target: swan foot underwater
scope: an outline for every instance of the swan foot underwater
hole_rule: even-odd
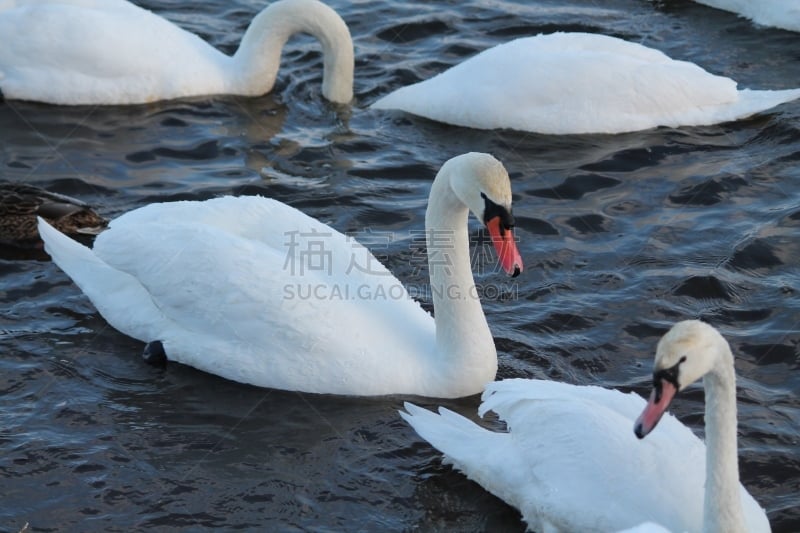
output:
[[[145,362],[153,366],[161,367],[166,366],[168,359],[162,342],[157,340],[147,343],[142,353],[142,357]]]
[[[734,359],[727,341],[711,325],[695,320],[676,323],[658,342],[653,373],[653,391],[647,403],[639,395],[593,386],[580,386],[541,380],[512,379],[489,383],[482,397],[479,416],[493,410],[509,426],[506,433],[487,430],[458,414],[440,407],[437,414],[407,402],[400,414],[420,436],[444,454],[444,461],[520,511],[530,530],[550,532],[660,531],[721,533],[768,532],[770,528],[766,513],[739,482]],[[677,393],[702,377],[705,389],[706,444],[666,411]]]
[[[153,13],[124,0],[42,0],[27,2],[12,1],[0,3],[0,34],[6,44],[0,47],[0,90],[7,100],[18,99],[65,105],[113,105],[138,104],[185,97],[224,94],[259,96],[270,92],[274,85],[284,45],[294,33],[309,33],[320,41],[323,53],[322,93],[331,102],[348,104],[353,98],[354,51],[348,27],[335,11],[317,0],[279,0],[268,6],[255,17],[242,38],[240,46],[232,57],[221,52],[197,36]]]
[[[402,394],[451,398],[477,394],[497,375],[497,352],[472,277],[467,222],[471,211],[488,229],[502,270],[514,277],[524,268],[514,239],[511,184],[505,167],[489,154],[467,153],[445,161],[432,183],[425,218],[427,252],[434,317],[425,312],[393,275],[361,243],[285,204],[264,197],[223,197],[201,202],[187,201],[147,205],[114,219],[89,250],[39,219],[39,230],[51,259],[79,286],[101,314],[116,329],[148,344],[144,357],[158,364],[164,357],[236,381],[266,387],[307,392],[367,396]],[[298,283],[338,289],[341,294],[391,294],[394,298],[301,298],[286,294],[285,286]],[[302,261],[304,251],[318,246],[322,235],[331,268],[296,272],[294,261]],[[296,239],[295,246],[287,246],[287,236]],[[370,269],[351,268],[354,262]]]

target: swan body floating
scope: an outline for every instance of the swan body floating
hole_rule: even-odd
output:
[[[482,309],[471,272],[467,225],[469,210],[487,225],[504,271],[517,276],[523,266],[513,238],[510,181],[504,166],[489,154],[468,153],[449,160],[441,168],[432,185],[426,215],[426,231],[435,320],[412,299],[404,287],[363,245],[289,206],[263,197],[224,197],[201,202],[178,202],[147,205],[113,220],[89,250],[39,221],[40,232],[53,261],[76,282],[102,315],[115,329],[147,343],[160,341],[168,358],[235,381],[285,390],[352,395],[411,394],[455,398],[480,392],[495,376],[497,365],[496,349]]]
[[[795,0],[695,0],[697,2],[712,7],[734,13],[751,20],[757,24],[793,31],[800,32],[800,4]]]
[[[437,414],[409,403],[401,414],[422,438],[444,453],[446,461],[491,492],[520,510],[529,527],[534,531],[594,532],[658,530],[654,523],[673,531],[739,532],[765,532],[771,530],[764,511],[739,482],[736,445],[736,414],[733,360],[728,343],[712,327],[696,320],[677,323],[659,342],[655,365],[656,400],[647,404],[640,396],[594,386],[577,386],[550,381],[511,379],[488,384],[478,413],[495,412],[508,423],[509,433],[492,432],[442,407]],[[675,393],[706,372],[706,445],[672,415],[664,415],[658,430],[645,440],[639,441],[631,430],[638,415],[643,413],[635,428],[639,437],[651,430]]]
[[[244,35],[235,56],[227,56],[197,36],[152,13],[125,0],[7,0],[0,3],[0,34],[4,37],[0,50],[0,90],[7,99],[19,99],[70,105],[136,104],[185,97],[218,94],[257,96],[269,92],[274,85],[283,46],[290,36],[299,32],[311,33],[321,42],[324,56],[323,95],[332,102],[347,103],[352,99],[354,59],[351,37],[345,24],[335,11],[317,0],[280,0],[268,6],[256,16]]]
[[[674,60],[659,51],[634,43],[603,35],[580,33],[554,33],[518,39],[486,50],[430,79],[398,89],[372,104],[374,109],[395,109],[454,125],[483,129],[504,128],[549,134],[616,133],[642,130],[662,126],[670,127],[704,125],[740,119],[800,97],[800,89],[772,91],[768,90],[737,90],[736,81],[710,74],[695,64]]]

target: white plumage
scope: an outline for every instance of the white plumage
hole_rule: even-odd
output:
[[[405,404],[407,412],[400,413],[419,435],[444,454],[445,460],[489,491],[520,510],[530,529],[539,532],[607,532],[631,529],[635,531],[733,531],[733,529],[704,528],[704,500],[709,497],[706,491],[706,447],[690,430],[667,413],[653,432],[640,442],[634,434],[634,422],[648,404],[638,395],[592,386],[580,386],[540,380],[510,379],[487,385],[479,411],[481,416],[492,410],[508,425],[508,433],[490,431],[442,407],[437,414],[409,403]],[[765,513],[743,486],[732,488],[740,495],[745,522],[742,529],[751,533],[770,531]],[[700,337],[692,350],[678,340],[672,346],[696,357],[709,343]],[[735,428],[734,439],[720,444],[735,450]],[[717,517],[710,517],[710,523],[715,525]],[[723,455],[715,448],[713,456]]]
[[[734,13],[749,19],[758,24],[792,31],[800,32],[800,3],[796,0],[694,0],[697,2],[712,7]]]
[[[428,243],[428,253],[449,259],[447,264],[430,270],[436,321],[413,300],[403,286],[366,248],[347,236],[285,204],[261,197],[224,197],[202,202],[179,202],[148,205],[113,220],[90,250],[60,233],[40,219],[39,228],[47,253],[81,288],[111,326],[141,341],[161,341],[168,358],[236,381],[280,389],[355,395],[412,394],[447,397],[475,394],[494,378],[497,366],[494,343],[478,299],[466,297],[475,293],[469,258],[467,226],[468,209],[483,220],[485,195],[510,212],[511,194],[509,178],[502,164],[487,154],[464,154],[445,163],[434,181],[425,222],[429,232],[453,232],[443,244]],[[505,233],[511,244],[499,257],[509,273],[523,268],[509,230]]]
[[[739,119],[800,97],[800,89],[776,91],[737,90],[736,82],[728,78],[712,75],[693,63],[674,60],[659,51],[634,43],[603,35],[580,33],[556,33],[518,39],[486,50],[432,78],[397,90],[373,103],[371,108],[400,110],[450,124],[483,129],[505,128],[550,134],[615,133],[642,130],[660,126],[682,126],[705,125]]]
[[[273,3],[256,16],[243,37],[241,45],[233,57],[224,54],[197,36],[152,13],[125,0],[0,0],[0,33],[4,41],[0,49],[0,87],[6,99],[23,99],[58,104],[135,104],[182,97],[217,94],[261,95],[270,91],[274,85],[283,46],[290,36],[298,32],[311,33],[321,41],[324,56],[323,95],[333,101],[347,104],[352,98],[353,74],[353,48],[349,32],[344,22],[332,9],[316,0],[281,0]]]

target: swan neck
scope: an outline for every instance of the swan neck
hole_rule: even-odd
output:
[[[496,351],[493,339],[483,312],[472,274],[469,244],[468,224],[469,209],[456,195],[450,184],[450,176],[459,169],[445,164],[433,183],[426,213],[426,239],[431,293],[434,306],[437,351],[441,357],[449,361],[458,360],[461,368],[487,376],[487,382],[494,378],[497,365]]]
[[[704,378],[706,401],[705,413],[706,425],[706,477],[704,519],[704,532],[709,533],[744,533],[744,516],[741,501],[738,462],[736,388],[733,356],[727,343],[723,341],[721,356],[713,369]]]
[[[327,99],[339,103],[347,103],[352,100],[354,61],[353,45],[348,28],[336,12],[326,5],[316,0],[280,0],[267,7],[255,17],[245,33],[238,49],[234,56],[232,77],[239,86],[237,92],[249,95],[261,95],[272,89],[279,69],[282,49],[289,38],[296,33],[309,33],[321,43],[324,63],[322,92]]]

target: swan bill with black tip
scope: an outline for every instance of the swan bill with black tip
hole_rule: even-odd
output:
[[[673,384],[667,381],[659,381],[658,385],[654,386],[646,407],[635,423],[634,432],[639,439],[643,438],[655,428],[662,416],[668,408],[677,391]]]
[[[507,274],[513,277],[519,276],[523,269],[523,263],[513,236],[514,218],[509,209],[495,203],[482,193],[485,203],[483,220],[488,230],[497,254],[499,263]]]
[[[657,370],[653,376],[653,389],[649,398],[647,405],[644,410],[635,422],[634,431],[638,438],[642,439],[654,429],[663,415],[667,410],[672,400],[680,389],[679,380],[679,367],[687,359],[683,356],[676,365],[670,368]]]

